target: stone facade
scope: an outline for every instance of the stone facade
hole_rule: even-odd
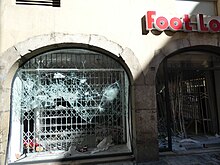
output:
[[[150,32],[145,36],[135,32],[133,33],[139,37],[132,36],[133,42],[129,43],[126,42],[127,37],[121,39],[121,35],[114,35],[111,38],[107,33],[103,37],[102,32],[95,34],[89,28],[82,33],[78,34],[76,30],[72,31],[68,29],[60,30],[60,29],[64,28],[59,26],[59,32],[53,32],[57,29],[49,27],[49,30],[39,31],[36,30],[32,33],[22,31],[23,36],[18,36],[19,40],[15,39],[9,42],[7,38],[2,46],[0,58],[0,132],[0,164],[4,164],[6,160],[7,147],[8,143],[10,123],[10,109],[11,85],[13,81],[13,78],[18,68],[23,62],[24,59],[27,60],[37,54],[56,48],[71,47],[78,46],[86,48],[91,47],[109,52],[119,58],[122,58],[123,63],[120,63],[125,67],[131,81],[131,93],[132,127],[132,142],[134,157],[137,162],[143,162],[151,160],[157,160],[159,153],[157,138],[157,116],[156,93],[155,80],[158,67],[164,58],[180,50],[191,48],[196,50],[197,48],[217,52],[220,45],[219,34],[191,32],[192,33],[185,33],[181,32],[173,33],[169,36],[163,33],[158,36]],[[143,4],[147,5],[146,1],[142,1],[139,3],[132,2],[129,6],[130,7],[135,4],[144,12],[145,8],[141,8]],[[135,17],[134,21],[140,25],[141,14],[134,14],[133,17]],[[10,7],[10,5],[3,1],[2,6],[4,6],[10,10],[16,6]],[[171,0],[166,4],[168,5],[172,4]],[[14,33],[16,29],[11,29],[12,33]],[[132,25],[132,23],[126,23],[126,25]],[[123,31],[121,26],[119,31]],[[137,30],[140,26],[134,28]],[[161,40],[161,43],[155,44]],[[156,2],[157,6],[160,2]],[[48,17],[52,17],[50,13]],[[5,15],[1,17],[5,19]],[[4,34],[5,38],[8,34]],[[82,32],[82,30],[77,31]]]
[[[9,131],[10,115],[10,102],[11,88],[10,84],[12,84],[14,74],[18,68],[18,63],[21,64],[23,58],[27,59],[31,57],[36,53],[50,49],[56,47],[62,48],[63,47],[77,45],[91,46],[101,48],[106,50],[122,58],[125,63],[123,65],[127,65],[127,69],[131,76],[132,82],[132,91],[135,95],[132,100],[135,106],[132,110],[133,119],[132,123],[135,123],[135,120],[138,121],[134,126],[133,131],[134,129],[133,136],[137,133],[136,141],[132,141],[136,146],[136,151],[137,157],[140,161],[152,159],[156,159],[158,154],[157,147],[157,142],[156,137],[149,141],[144,138],[147,137],[147,139],[151,139],[152,135],[156,136],[157,132],[154,124],[156,124],[155,108],[156,108],[154,96],[154,87],[149,87],[153,90],[147,90],[144,79],[144,74],[138,75],[141,71],[140,65],[134,54],[131,50],[127,48],[123,48],[119,45],[101,36],[95,35],[77,35],[59,34],[54,33],[48,35],[38,36],[27,40],[12,47],[2,54],[1,59],[1,74],[1,78],[2,89],[1,98],[1,117],[5,120],[1,120],[2,141],[1,148],[1,157],[2,163],[4,162],[7,150],[7,143]],[[143,118],[142,110],[144,113],[151,114],[149,119]],[[155,149],[153,153],[147,146],[148,146]],[[145,154],[141,156],[140,153],[149,153],[147,158]],[[147,127],[150,123],[154,123],[151,127]],[[147,144],[143,146],[143,142],[147,142]],[[135,129],[135,127],[142,128],[140,129]],[[11,61],[7,64],[6,61]],[[146,95],[143,93],[149,93]],[[150,96],[151,100],[148,99]],[[141,136],[144,134],[146,136]]]
[[[199,41],[198,45],[210,45],[210,42],[203,39],[204,36],[199,35],[187,34],[191,38],[186,41],[185,38],[172,41],[161,50],[157,51],[149,66],[149,68],[146,75],[144,75],[139,63],[134,54],[129,48],[123,48],[119,45],[101,36],[95,35],[77,35],[59,34],[54,33],[47,35],[39,36],[30,39],[24,42],[14,46],[2,54],[1,59],[1,93],[1,118],[5,120],[1,120],[1,160],[4,162],[6,154],[8,134],[9,133],[10,107],[11,84],[15,73],[18,68],[18,64],[23,57],[30,58],[34,53],[38,53],[55,47],[60,47],[73,44],[84,44],[88,46],[95,46],[106,50],[121,57],[127,66],[128,72],[130,72],[132,81],[132,97],[133,107],[132,105],[133,133],[134,139],[133,141],[135,157],[137,161],[146,161],[158,159],[157,130],[157,117],[155,87],[154,78],[155,80],[156,69],[164,58],[176,51],[184,48],[188,48],[194,46],[198,46],[194,43],[192,46],[191,44],[195,40]],[[214,40],[218,36],[214,34],[207,34],[205,36],[215,38],[211,41],[216,44],[211,45],[217,47],[218,40]]]

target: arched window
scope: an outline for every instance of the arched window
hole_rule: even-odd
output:
[[[130,153],[129,120],[129,111],[128,101],[129,83],[127,74],[121,65],[114,59],[106,55],[93,51],[82,49],[63,49],[45,53],[33,58],[20,67],[15,77],[12,90],[11,132],[9,150],[9,162],[38,160],[47,159],[67,158],[93,155]]]

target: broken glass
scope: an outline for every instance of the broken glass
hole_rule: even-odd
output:
[[[61,150],[66,152],[74,149],[78,150],[92,148],[96,148],[101,141],[110,136],[114,145],[127,144],[127,139],[128,101],[128,83],[127,76],[123,68],[112,59],[107,56],[89,51],[79,50],[67,50],[62,52],[47,53],[36,57],[27,62],[24,66],[20,68],[16,76],[13,86],[13,119],[19,121],[21,133],[17,133],[22,139],[20,143],[21,150],[25,148],[25,145],[28,145],[27,153],[35,152],[39,151],[46,152]],[[71,66],[74,68],[69,68]]]

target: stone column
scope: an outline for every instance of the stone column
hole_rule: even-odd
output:
[[[138,162],[146,162],[152,160],[158,160],[158,153],[157,130],[157,126],[156,103],[156,98],[155,75],[156,69],[147,67],[143,70],[136,57],[132,52],[132,51],[128,49],[124,49],[123,53],[121,55],[125,61],[129,68],[133,77],[132,87],[131,91],[132,95],[132,119],[133,141],[132,141],[135,160]],[[144,76],[144,72],[146,73]]]
[[[147,80],[145,76],[145,81],[141,81],[137,79],[137,81],[135,81],[134,90],[134,97],[135,115],[136,125],[135,123],[136,142],[135,153],[136,161],[139,162],[145,162],[153,160],[157,160],[159,157],[158,158],[159,149],[158,151],[157,129],[157,121],[156,100],[156,89],[154,81],[154,75],[153,75],[149,77],[148,78]],[[149,70],[148,75],[150,75],[149,72],[153,72]]]
[[[1,165],[5,164],[6,160],[8,140],[9,136],[10,116],[10,112],[11,86],[14,75],[18,67],[18,63],[14,62],[21,58],[20,57],[20,56],[14,48],[8,49],[5,53],[6,56],[1,56],[0,54],[0,163]]]

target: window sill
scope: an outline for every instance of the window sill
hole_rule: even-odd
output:
[[[124,145],[117,145],[109,148],[108,150],[99,152],[92,154],[91,155],[91,151],[83,152],[77,152],[70,156],[65,156],[66,151],[49,152],[51,153],[47,152],[31,153],[27,154],[27,157],[23,157],[21,158],[15,162],[11,163],[9,163],[9,165],[38,164],[43,163],[45,164],[53,162],[56,163],[60,162],[64,162],[68,163],[69,161],[73,162],[84,163],[88,163],[95,162],[93,163],[106,162],[118,161],[127,160],[131,160],[134,158],[131,151]]]

